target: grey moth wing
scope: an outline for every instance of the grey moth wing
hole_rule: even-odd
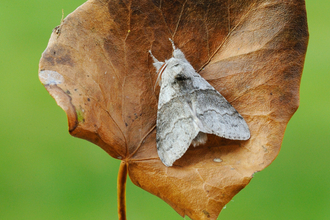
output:
[[[228,101],[216,90],[210,85],[211,89],[200,89],[193,92],[193,99],[195,100],[193,108],[195,109],[196,115],[203,125],[200,129],[202,132],[217,135],[217,136],[233,140],[246,140],[250,138],[250,132],[247,124],[244,119]],[[199,76],[194,79],[198,78],[199,84],[206,83],[204,84],[209,84],[205,79]]]
[[[250,138],[250,132],[248,126],[243,118],[228,101],[203,78],[199,75],[185,58],[184,54],[179,49],[175,49],[173,42],[173,57],[164,63],[159,61],[150,53],[154,61],[154,65],[158,71],[162,72],[161,79],[161,85],[158,105],[157,120],[157,131],[156,138],[158,155],[163,163],[167,166],[172,166],[175,161],[183,156],[191,144],[195,146],[205,143],[207,139],[206,133],[234,140],[246,140]]]
[[[170,166],[185,153],[193,140],[198,134],[200,130],[195,122],[189,105],[186,103],[185,98],[180,95],[178,95],[174,97],[173,96],[170,102],[163,103],[159,103],[157,115],[157,132],[156,136],[157,148],[158,154],[161,160],[166,166]],[[166,92],[167,88],[165,87],[161,92]]]

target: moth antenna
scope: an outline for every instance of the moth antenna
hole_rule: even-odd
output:
[[[151,51],[150,49],[149,51],[148,51],[154,62],[154,63],[159,62],[154,56]]]
[[[177,50],[176,49],[174,43],[174,42],[170,37],[169,40],[172,44],[173,51]]]
[[[174,42],[170,37],[169,39],[172,44],[173,50],[173,57],[176,58],[181,59],[185,61],[186,61],[185,57],[183,53],[180,49],[175,48]]]
[[[161,62],[156,59],[153,55],[150,49],[149,52],[149,53],[153,60],[153,66],[156,68],[157,72],[158,72],[160,68],[164,65],[164,62]]]

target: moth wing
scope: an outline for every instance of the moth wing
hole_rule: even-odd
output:
[[[244,119],[229,102],[202,77],[201,77],[197,72],[194,76],[193,84],[196,89],[193,93],[194,97],[193,106],[195,113],[197,117],[200,121],[203,126],[200,128],[202,132],[207,133],[214,134],[221,137],[234,140],[246,140],[250,138],[250,132],[247,124]]]
[[[192,113],[191,109],[185,101],[183,96],[178,95],[173,97],[170,102],[162,103],[160,98],[160,101],[157,116],[157,148],[158,154],[161,160],[166,166],[170,166],[186,152],[190,145],[192,141],[198,134],[200,130],[198,125],[195,122]],[[161,94],[166,94],[166,92],[162,91]]]

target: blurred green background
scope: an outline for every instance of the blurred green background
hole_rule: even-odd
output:
[[[50,0],[10,1],[0,0],[0,71],[1,75],[0,90],[0,219],[80,219],[117,219],[116,182],[119,161],[110,157],[100,148],[86,141],[71,137],[68,132],[67,120],[64,112],[49,95],[38,80],[38,64],[41,54],[46,47],[53,28],[60,23],[63,8],[65,16],[86,1],[82,0]],[[330,219],[330,73],[330,0],[307,0],[307,8],[310,38],[300,92],[302,104],[288,125],[280,154],[270,166],[261,172],[256,174],[249,185],[236,196],[221,213],[219,219],[291,219]],[[129,181],[127,188],[127,214],[129,220],[150,219],[182,219],[171,207],[161,200],[137,187]]]

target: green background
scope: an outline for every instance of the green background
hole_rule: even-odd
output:
[[[98,147],[86,141],[71,137],[68,132],[67,120],[64,112],[49,95],[38,79],[38,63],[42,53],[46,46],[53,28],[60,23],[62,11],[67,15],[84,2],[83,0],[35,0],[25,1],[11,0],[0,0],[0,7],[0,130],[0,219],[117,219],[116,182],[119,161],[112,158]],[[307,8],[310,38],[300,92],[301,100],[300,107],[288,125],[280,154],[269,167],[255,175],[250,184],[229,202],[218,219],[330,219],[330,92],[330,1],[322,0],[307,0]],[[171,207],[161,200],[137,187],[129,181],[127,188],[127,214],[129,220],[144,219],[182,219]]]

